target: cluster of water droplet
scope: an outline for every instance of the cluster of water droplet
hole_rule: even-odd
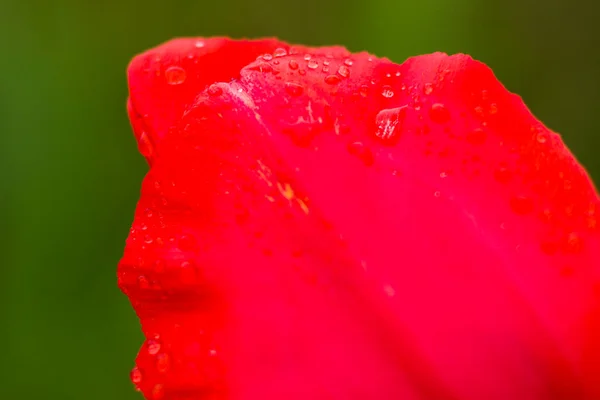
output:
[[[499,155],[511,151],[508,139],[506,143],[500,134],[490,139],[490,133],[496,121],[506,117],[496,100],[498,94],[482,89],[478,94],[478,102],[472,103],[464,99],[451,99],[459,105],[450,109],[442,99],[452,98],[456,94],[449,94],[443,85],[453,84],[454,80],[446,78],[453,71],[441,70],[430,82],[407,84],[403,81],[400,68],[396,68],[374,79],[358,76],[356,80],[352,80],[352,93],[344,93],[370,101],[377,101],[383,106],[375,115],[373,135],[380,143],[388,146],[397,144],[405,131],[407,115],[412,115],[410,129],[413,134],[423,136],[425,145],[422,151],[425,156],[436,154],[440,157],[438,178],[445,179],[459,173],[470,179],[475,179],[488,173],[499,184],[506,186],[516,179],[526,180],[532,178],[522,169],[516,166],[521,153],[532,149],[515,149],[513,158],[487,160],[483,155],[494,149]],[[283,80],[283,89],[290,98],[303,99],[308,89],[312,92],[323,90],[334,97],[342,83],[352,77],[356,61],[350,56],[341,59],[327,54],[300,54],[293,49],[277,48],[271,53],[258,56],[256,62],[249,66],[250,70],[273,76],[277,80]],[[352,121],[344,123],[335,109],[328,123],[326,116],[293,126],[285,132],[291,133],[295,143],[308,148],[318,132],[330,130],[339,135],[351,131]],[[568,215],[568,206],[559,212],[551,205],[545,206],[530,189],[512,195],[507,204],[509,209],[518,216],[537,215],[544,220],[552,220],[556,214]],[[552,254],[559,250],[567,252],[578,252],[584,247],[581,233],[569,230],[554,235],[555,239],[544,241],[541,247],[544,252]],[[368,166],[374,165],[377,159],[371,139],[349,135],[346,141],[347,151]],[[186,71],[177,65],[165,69],[165,80],[171,85],[179,85],[186,80]],[[551,136],[545,129],[532,128],[533,138],[537,146],[549,146],[552,140]],[[585,220],[588,229],[597,229],[597,219],[595,212],[586,211]],[[211,96],[220,96],[223,92],[219,85],[211,85],[206,92]],[[456,162],[443,162],[454,157],[462,157],[460,170],[453,168]],[[562,191],[569,191],[570,181],[563,179]],[[307,87],[306,85],[319,85],[317,77],[325,84],[324,88]],[[435,189],[434,197],[442,197],[442,191]],[[391,173],[401,177],[401,172],[395,169]],[[466,147],[459,142],[465,141],[470,147]],[[374,97],[377,93],[381,96],[379,101]],[[367,62],[371,63],[375,60],[368,57]],[[355,85],[363,79],[367,82]]]

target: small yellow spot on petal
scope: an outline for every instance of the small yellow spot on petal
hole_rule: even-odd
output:
[[[282,184],[278,182],[277,187],[280,192],[286,199],[291,201],[294,197],[294,192],[290,185],[287,183]]]
[[[303,212],[308,215],[309,213],[309,209],[305,202],[301,199],[297,199],[299,198],[296,199]]]

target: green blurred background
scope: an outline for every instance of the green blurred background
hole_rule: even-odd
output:
[[[600,179],[599,151],[600,33],[598,2],[565,0],[505,0],[501,2],[466,0],[367,0],[305,0],[292,2],[259,0],[183,1],[120,1],[87,2],[71,0],[0,1],[0,399],[138,399],[127,377],[142,339],[137,320],[126,299],[116,288],[115,266],[120,258],[146,166],[137,151],[125,112],[126,87],[125,68],[131,56],[172,37],[188,35],[277,36],[289,41],[315,45],[338,43],[356,51],[365,49],[399,62],[412,55],[436,51],[466,52],[489,64],[509,89],[522,95],[535,114],[556,131],[563,132],[565,140],[594,177]]]

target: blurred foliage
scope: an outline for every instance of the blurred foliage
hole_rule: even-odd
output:
[[[137,320],[126,299],[117,289],[115,275],[146,166],[137,151],[125,112],[126,86],[125,67],[133,55],[177,35],[277,36],[288,41],[315,45],[340,43],[355,51],[364,49],[399,62],[412,55],[435,51],[466,52],[489,64],[507,88],[522,95],[533,112],[553,129],[563,133],[567,143],[596,179],[600,178],[598,121],[594,118],[600,105],[600,27],[597,23],[600,4],[581,0],[513,0],[478,2],[474,0],[369,0],[352,0],[276,2],[266,0],[176,1],[146,1],[108,0],[101,2],[66,0],[0,0],[0,174],[0,227],[0,399],[137,399],[127,376],[142,339]]]

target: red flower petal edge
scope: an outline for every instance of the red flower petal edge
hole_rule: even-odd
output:
[[[129,113],[140,150],[150,164],[118,273],[119,284],[137,312],[146,338],[130,378],[147,399],[599,399],[600,395],[600,259],[599,197],[590,179],[558,136],[533,117],[520,98],[508,92],[486,66],[465,55],[433,54],[411,58],[400,65],[364,53],[352,54],[340,47],[308,48],[271,40],[175,39],[134,58],[129,67]]]

